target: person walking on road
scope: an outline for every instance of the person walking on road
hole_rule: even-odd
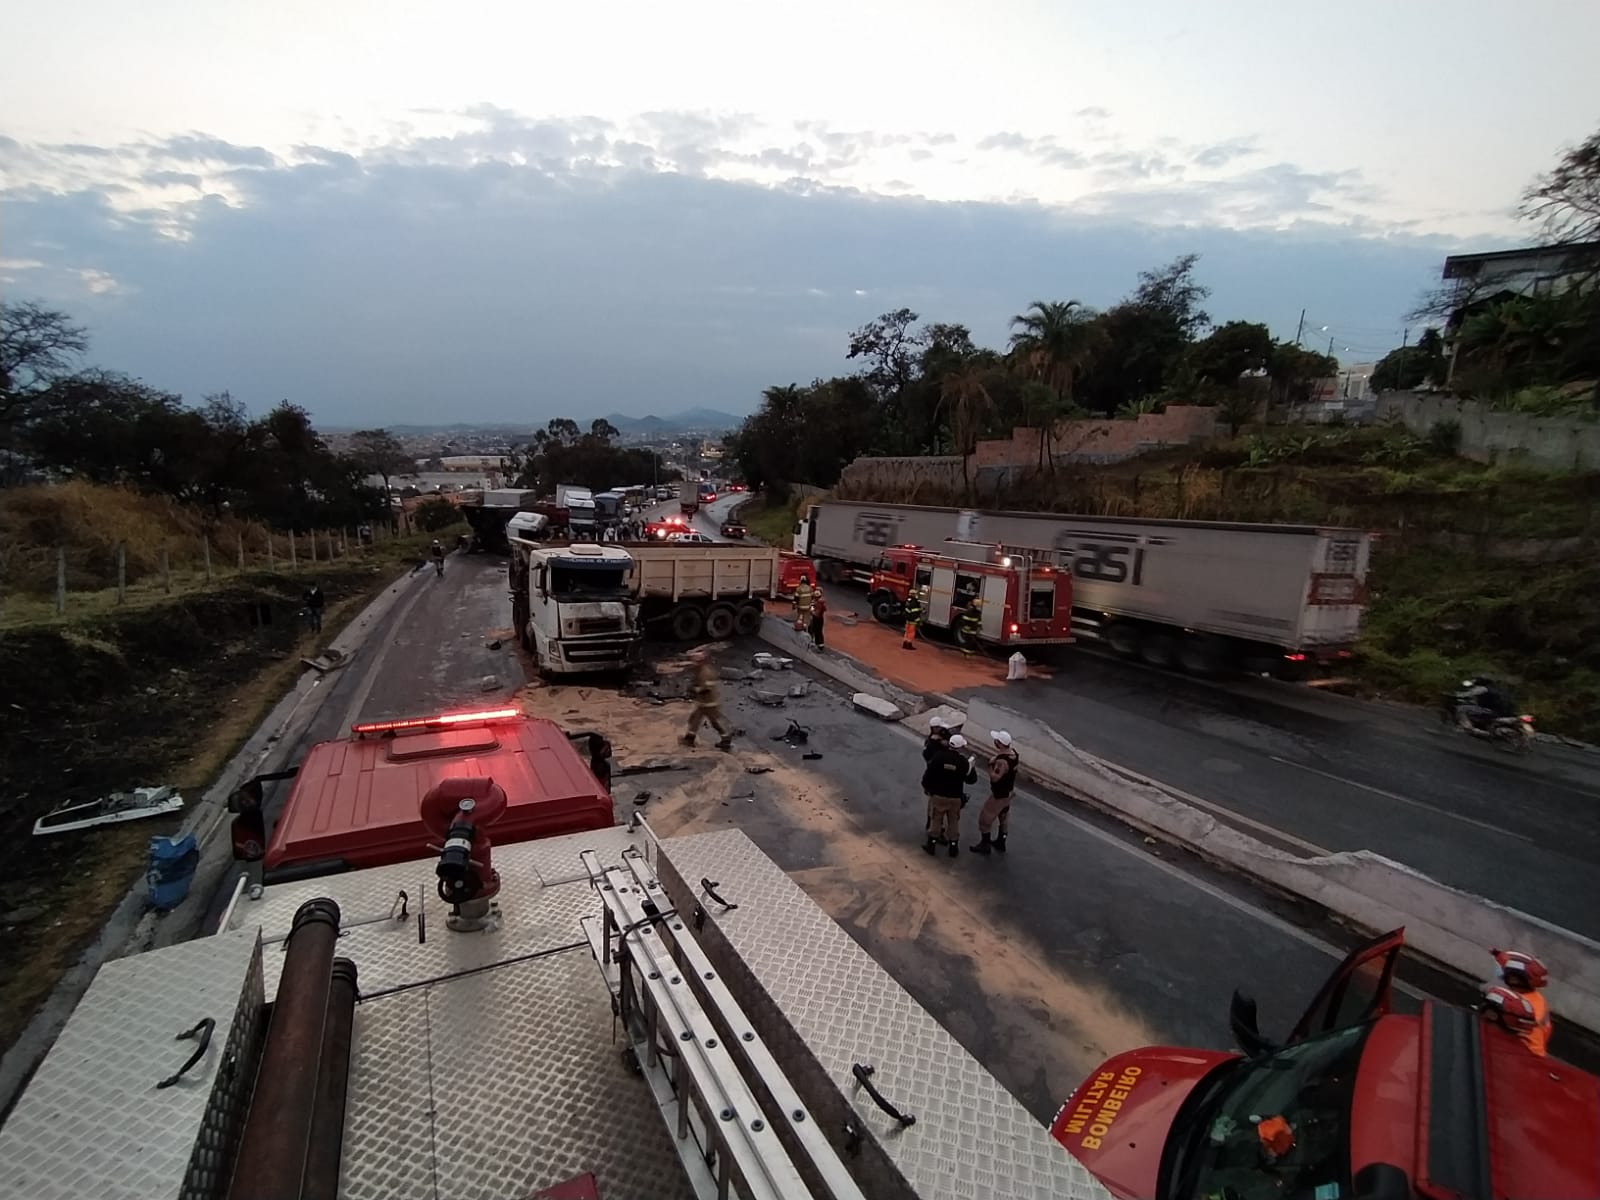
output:
[[[685,746],[695,747],[697,732],[702,724],[708,723],[721,735],[717,745],[718,749],[727,750],[732,748],[733,732],[725,723],[720,706],[720,680],[714,663],[703,653],[696,658],[695,678],[691,688],[692,710],[688,720],[687,733],[680,739]]]
[[[436,538],[432,542],[430,549],[430,559],[435,569],[437,576],[443,577],[445,564],[445,550],[440,540]]]
[[[821,651],[824,647],[824,619],[827,609],[826,601],[822,591],[819,586],[814,592],[811,609],[811,615],[809,625],[809,636],[812,650]]]
[[[928,801],[925,852],[931,855],[936,854],[938,844],[945,843],[949,857],[957,856],[959,848],[959,824],[965,786],[977,781],[976,766],[963,752],[967,742],[961,734],[949,737],[948,743],[935,749],[929,757],[921,784]]]
[[[923,608],[920,596],[916,590],[911,590],[902,606],[903,617],[905,622],[902,645],[902,649],[916,650],[915,641],[917,630],[923,615]]]
[[[988,767],[990,794],[978,814],[980,842],[970,848],[975,852],[986,855],[993,850],[1005,853],[1010,809],[1020,762],[1010,734],[1004,730],[992,732],[994,755]],[[997,825],[998,831],[991,842],[991,833]]]
[[[303,603],[312,632],[320,634],[322,629],[325,600],[324,594],[318,585],[314,581],[306,589],[303,594]]]

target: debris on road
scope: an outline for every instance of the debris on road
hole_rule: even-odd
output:
[[[687,765],[669,762],[664,760],[648,760],[642,763],[617,768],[614,773],[619,776],[627,776],[658,772],[687,770]]]
[[[185,801],[172,786],[155,787],[139,787],[123,792],[116,792],[94,801],[61,807],[37,819],[33,829],[33,836],[42,836],[147,818],[182,809]]]
[[[648,802],[652,797],[652,793],[647,790],[636,793],[632,800],[635,805],[642,805]]]
[[[790,718],[787,729],[777,734],[773,735],[771,740],[787,742],[792,745],[801,745],[807,742],[811,731],[810,727],[801,725],[795,720]]]
[[[803,698],[808,695],[810,686],[809,681],[802,681],[789,686],[787,694],[791,698]]]
[[[501,686],[501,682],[498,676],[492,674],[483,676],[480,682],[480,691],[485,693],[498,690]]]
[[[768,691],[763,689],[756,689],[754,693],[756,699],[759,703],[771,707],[781,707],[787,699],[785,693]]]
[[[897,721],[903,719],[904,715],[898,707],[886,699],[863,692],[857,692],[852,697],[852,705],[858,709],[886,721]]]
[[[348,660],[344,653],[330,646],[315,657],[302,657],[301,662],[305,665],[321,673],[325,673],[344,665]]]
[[[760,765],[755,766],[750,766],[745,768],[745,774],[758,775],[771,773],[772,769],[770,766]]]
[[[787,670],[792,669],[795,659],[776,655],[769,652],[763,651],[755,654],[752,659],[753,664],[757,669],[772,670]]]
[[[808,761],[822,760],[823,756],[820,752],[808,752],[802,755],[802,759]]]

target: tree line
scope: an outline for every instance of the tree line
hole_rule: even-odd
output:
[[[927,322],[907,307],[889,312],[849,334],[846,357],[861,364],[852,374],[766,389],[760,408],[725,443],[748,481],[783,493],[792,482],[832,485],[846,464],[859,455],[971,454],[979,438],[1008,436],[1013,427],[1049,428],[1062,418],[1139,415],[1176,403],[1210,405],[1235,432],[1268,404],[1280,407],[1309,400],[1319,382],[1338,371],[1337,359],[1273,337],[1264,324],[1232,320],[1214,328],[1203,306],[1210,290],[1196,279],[1197,256],[1190,254],[1142,274],[1130,295],[1101,312],[1074,300],[1039,300],[1011,319],[1011,338],[1003,350],[977,346],[963,324]],[[1040,438],[1038,467],[1049,471],[1053,465]]]
[[[0,303],[0,486],[61,477],[128,486],[188,504],[214,517],[229,513],[289,531],[353,524],[387,514],[387,490],[369,486],[367,477],[409,471],[411,464],[396,439],[381,429],[354,434],[349,452],[334,453],[302,407],[285,400],[257,419],[226,391],[207,396],[197,405],[186,405],[182,397],[113,371],[76,365],[88,346],[87,332],[64,313],[30,301]]]
[[[617,446],[620,431],[605,418],[593,420],[586,432],[571,418],[555,418],[534,433],[528,445],[514,447],[506,463],[505,475],[513,481],[512,486],[551,495],[559,484],[569,484],[599,491],[622,485],[652,483],[680,479],[680,472],[667,470],[656,450]]]

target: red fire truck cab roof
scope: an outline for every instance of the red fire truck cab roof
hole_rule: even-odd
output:
[[[1125,1200],[1161,1200],[1213,1195],[1450,1200],[1600,1195],[1600,1081],[1587,1072],[1528,1050],[1517,1037],[1467,1009],[1427,1000],[1418,1014],[1389,1012],[1389,990],[1404,931],[1394,931],[1359,949],[1335,972],[1282,1048],[1258,1040],[1253,1004],[1236,997],[1233,1024],[1243,1046],[1260,1041],[1246,1054],[1154,1046],[1123,1053],[1107,1061],[1077,1089],[1055,1118],[1050,1131],[1115,1194]]]
[[[603,828],[613,825],[612,801],[571,739],[554,722],[505,708],[367,723],[353,727],[350,737],[313,745],[298,770],[267,847],[263,866],[268,881],[414,860],[428,855],[430,838],[420,818],[419,804],[429,789],[445,778],[489,777],[505,791],[508,802],[504,814],[487,830],[494,843],[504,844]]]

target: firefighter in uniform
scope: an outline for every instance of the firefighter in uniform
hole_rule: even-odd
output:
[[[795,611],[795,621],[794,628],[798,631],[805,631],[809,625],[814,598],[813,589],[808,577],[802,576],[797,584],[794,595]]]
[[[903,617],[905,622],[903,636],[902,649],[914,650],[917,628],[923,618],[923,605],[917,589],[913,589],[909,592],[906,600],[902,606]]]
[[[727,750],[732,748],[733,732],[725,723],[720,706],[720,682],[716,666],[706,655],[700,654],[696,658],[695,679],[691,689],[693,708],[688,720],[687,731],[680,740],[686,746],[693,747],[696,743],[696,734],[702,723],[709,723],[721,736],[717,744],[718,749]]]
[[[957,631],[960,647],[964,655],[971,656],[975,653],[978,645],[978,636],[981,631],[981,612],[982,600],[974,596],[962,611],[957,622]]]
[[[1541,992],[1548,982],[1548,968],[1533,955],[1515,951],[1491,950],[1497,964],[1496,979],[1484,989],[1486,1011],[1536,1055],[1545,1057],[1552,1026],[1548,1004]]]

